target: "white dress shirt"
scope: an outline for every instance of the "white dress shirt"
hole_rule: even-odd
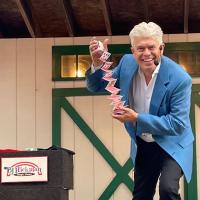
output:
[[[160,64],[161,64],[160,62],[152,74],[152,78],[147,86],[144,75],[140,68],[139,67],[138,72],[133,79],[133,95],[134,103],[133,101],[134,110],[138,113],[142,112],[145,113],[149,113],[150,102],[154,87],[158,72],[159,72]],[[148,142],[152,142],[155,141],[150,133],[142,133],[141,137],[144,141]],[[95,67],[94,67],[92,63],[91,68],[91,73],[94,73],[96,70],[101,68],[103,64],[99,66]]]
[[[133,79],[133,104],[134,110],[138,113],[149,113],[150,102],[154,87],[158,72],[159,72],[160,64],[160,62],[152,74],[152,77],[148,85],[146,83],[144,75],[140,68],[139,68],[137,73]],[[142,133],[141,137],[144,141],[148,142],[152,142],[155,141],[151,134],[149,133]]]

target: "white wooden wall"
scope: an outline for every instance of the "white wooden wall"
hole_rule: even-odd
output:
[[[52,126],[52,88],[64,88],[85,87],[85,83],[81,81],[75,82],[52,82],[52,45],[73,45],[88,44],[90,37],[82,38],[73,38],[19,39],[0,39],[0,112],[0,149],[15,149],[24,150],[25,148],[32,147],[46,148],[51,146]],[[62,146],[75,151],[74,164],[74,190],[70,192],[70,200],[78,200],[82,199],[93,200],[97,200],[100,195],[111,181],[115,174],[99,154],[84,136],[63,110],[62,113]],[[94,97],[70,97],[68,99],[75,108],[122,165],[123,165],[129,156],[129,138],[121,124],[111,118],[109,102],[104,95]],[[200,41],[200,34],[181,34],[177,35],[164,35],[165,42],[183,42]],[[127,188],[122,184],[110,199],[113,200],[131,199],[131,194]],[[200,140],[199,136],[200,128],[199,124],[200,114],[200,108],[196,107],[197,160],[199,166],[200,164]],[[120,36],[110,37],[110,43],[117,44],[129,42],[128,37]],[[192,82],[200,84],[200,78],[196,78]],[[200,173],[198,173],[198,181],[200,184]],[[106,37],[97,37],[101,40]],[[159,199],[157,193],[155,199]]]

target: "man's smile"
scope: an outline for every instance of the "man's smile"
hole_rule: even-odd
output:
[[[150,59],[142,59],[143,62],[149,62],[153,61],[153,58],[148,58]]]

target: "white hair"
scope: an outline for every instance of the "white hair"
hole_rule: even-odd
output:
[[[160,46],[163,42],[163,31],[162,31],[160,26],[152,22],[146,23],[147,22],[143,22],[136,25],[135,25],[133,29],[130,31],[129,36],[131,41],[131,45],[134,46],[134,38],[139,37],[148,37],[152,38],[158,42]]]

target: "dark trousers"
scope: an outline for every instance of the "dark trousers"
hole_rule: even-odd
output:
[[[159,177],[159,190],[160,200],[181,200],[179,193],[179,181],[182,175],[183,175],[182,171],[180,167],[174,159],[168,154],[155,142],[149,143],[142,140],[141,138],[137,137],[137,141],[138,149],[136,157],[134,173],[134,184],[135,184],[133,192],[133,200],[153,200],[153,196],[154,196],[158,179]]]

